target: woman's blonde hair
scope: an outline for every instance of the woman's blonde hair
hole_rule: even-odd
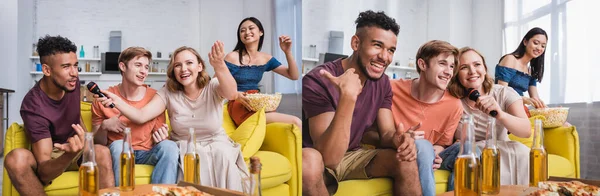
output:
[[[208,83],[210,81],[210,77],[206,71],[206,66],[204,62],[198,52],[194,49],[186,46],[181,47],[176,49],[171,57],[167,70],[167,74],[168,78],[166,82],[166,85],[169,91],[174,92],[179,91],[183,91],[184,87],[181,83],[177,81],[175,76],[174,69],[175,57],[180,53],[184,51],[188,51],[195,55],[199,64],[201,65],[202,71],[198,74],[196,83],[200,89],[204,88]]]
[[[456,67],[453,72],[453,75],[449,83],[448,87],[449,93],[453,96],[459,98],[463,98],[465,95],[466,88],[460,83],[458,76],[458,74],[460,70],[460,61],[459,63]],[[464,47],[460,49],[459,50],[458,60],[465,53],[471,51],[475,52],[477,54],[481,57],[483,65],[484,65],[486,72],[485,78],[482,85],[483,85],[483,92],[482,93],[486,94],[490,92],[494,84],[494,80],[487,73],[488,70],[487,65],[483,56],[480,52],[472,48],[468,47]]]

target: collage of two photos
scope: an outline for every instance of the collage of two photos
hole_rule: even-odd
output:
[[[542,1],[502,0],[479,1],[359,0],[227,0],[133,1],[7,0],[0,8],[0,59],[5,59],[0,74],[0,147],[4,152],[0,162],[3,166],[2,195],[159,195],[180,194],[242,195],[507,195],[598,194],[600,183],[596,127],[600,85],[594,78],[593,56],[598,29],[589,24],[600,4],[584,0],[546,0]]]

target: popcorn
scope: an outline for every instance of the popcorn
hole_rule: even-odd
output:
[[[272,94],[266,94],[257,93],[253,94],[246,94],[246,96],[249,100],[248,103],[250,106],[252,111],[257,111],[264,107],[265,107],[265,112],[268,112],[275,111],[279,105],[282,96],[280,93]]]
[[[534,109],[530,110],[531,117],[532,116],[541,115],[545,117],[545,120],[542,121],[542,124],[543,128],[552,128],[562,126],[566,121],[568,116],[569,108],[563,107],[559,107],[555,108],[550,108]]]

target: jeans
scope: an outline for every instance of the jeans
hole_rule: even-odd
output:
[[[461,142],[457,142],[442,151],[439,155],[443,160],[440,169],[447,170],[451,172],[451,173],[448,179],[447,190],[448,191],[453,191],[454,189],[454,167],[456,159],[458,156],[460,152],[460,148]],[[478,147],[476,147],[476,156],[479,157],[481,156],[481,149]]]
[[[422,189],[423,196],[435,196],[435,182],[433,168],[433,162],[435,158],[435,153],[432,144],[428,140],[422,139],[416,139],[415,142],[417,150],[417,161],[419,173],[419,177]]]
[[[151,176],[151,184],[176,184],[178,175],[179,149],[176,143],[170,140],[163,140],[152,147],[151,151],[138,150],[134,150],[135,162],[137,164],[146,164],[155,166]],[[115,140],[109,146],[113,162],[113,168],[115,180],[115,186],[119,186],[120,166],[120,155],[122,151],[123,140]]]

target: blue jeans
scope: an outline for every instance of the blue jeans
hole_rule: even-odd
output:
[[[435,196],[435,182],[433,168],[433,162],[435,158],[435,153],[433,149],[433,145],[427,140],[423,139],[416,139],[415,142],[417,150],[417,161],[419,173],[419,177],[422,189],[423,196]]]
[[[179,149],[176,143],[170,140],[164,140],[153,146],[153,147],[150,151],[138,150],[134,150],[135,162],[137,164],[146,164],[155,166],[151,176],[151,184],[176,184],[177,182],[179,155]],[[115,186],[119,186],[120,166],[120,155],[122,151],[123,140],[117,140],[112,142],[109,146],[111,152],[115,182]]]
[[[458,156],[460,152],[460,148],[461,142],[457,142],[442,151],[439,155],[443,160],[440,169],[447,170],[451,172],[451,173],[448,179],[447,187],[447,191],[453,191],[454,189],[454,167],[456,159]],[[476,147],[476,156],[479,157],[481,156],[481,149],[478,147]]]

